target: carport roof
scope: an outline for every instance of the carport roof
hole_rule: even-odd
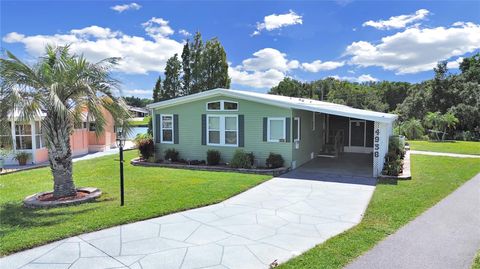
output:
[[[170,107],[176,105],[217,96],[222,96],[241,99],[280,107],[303,110],[341,116],[373,121],[390,123],[396,120],[398,116],[394,114],[385,113],[366,110],[353,108],[348,106],[310,99],[284,96],[261,93],[228,89],[223,89],[219,88],[186,96],[176,98],[151,104],[146,107],[152,109]]]

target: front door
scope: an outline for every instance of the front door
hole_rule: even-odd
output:
[[[351,120],[350,123],[350,146],[366,147],[365,146],[365,121],[357,120]]]

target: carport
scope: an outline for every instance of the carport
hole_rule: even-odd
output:
[[[292,107],[294,137],[298,137],[298,141],[294,139],[292,168],[299,170],[303,173],[313,173],[330,176],[373,178],[378,176],[383,169],[384,157],[388,150],[389,136],[393,135],[393,124],[397,117],[397,115],[352,108],[347,106],[311,100],[304,100],[302,104]],[[302,131],[296,136],[294,135],[298,130]]]

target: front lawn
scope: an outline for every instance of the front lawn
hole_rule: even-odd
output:
[[[119,205],[119,175],[118,162],[114,161],[118,156],[113,155],[74,163],[74,178],[77,186],[91,186],[98,187],[103,191],[103,195],[98,202],[74,206],[49,209],[27,209],[22,206],[23,198],[36,192],[51,190],[53,184],[49,168],[37,169],[0,176],[0,255],[5,255],[52,241],[121,224],[147,219],[175,212],[219,202],[267,180],[270,176],[233,173],[195,171],[150,167],[135,167],[126,162],[125,169],[125,205],[122,209]],[[137,156],[137,151],[127,151],[124,159],[129,160]]]
[[[434,205],[480,171],[480,159],[444,157],[417,155],[411,155],[412,180],[404,181],[399,181],[397,185],[378,184],[362,222],[353,228],[328,240],[322,244],[280,266],[281,269],[292,268],[298,269],[305,268],[341,268],[370,249],[387,236],[393,233],[426,210]]]
[[[447,141],[443,142],[429,141],[408,141],[412,150],[428,151],[439,152],[456,153],[461,154],[469,154],[480,155],[480,142],[466,141]]]

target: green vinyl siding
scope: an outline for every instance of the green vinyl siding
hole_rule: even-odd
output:
[[[293,118],[298,117],[300,118],[300,138],[298,150],[296,147],[295,142],[292,143],[292,158],[296,163],[296,168],[307,162],[311,160],[311,155],[313,151],[315,158],[319,151],[320,153],[323,143],[323,114],[319,113],[314,113],[310,111],[300,110],[294,109],[292,113],[292,124],[294,123]],[[313,130],[313,115],[315,115],[315,130]],[[296,128],[292,128],[292,130],[296,130]]]
[[[178,134],[179,144],[168,144],[156,143],[156,153],[157,159],[163,159],[163,154],[166,149],[170,148],[174,148],[179,151],[181,159],[190,160],[205,160],[207,150],[212,149],[218,150],[221,154],[222,162],[229,162],[231,159],[235,150],[240,148],[248,152],[253,152],[258,163],[261,167],[265,165],[265,160],[268,156],[270,152],[281,154],[285,161],[285,166],[289,167],[292,160],[292,143],[282,142],[275,143],[263,141],[263,117],[292,117],[292,110],[245,100],[219,96],[214,98],[208,98],[187,103],[179,104],[169,107],[155,110],[154,114],[173,114],[178,115]],[[202,145],[202,114],[213,115],[244,115],[244,147],[215,146],[209,145]],[[206,103],[220,100],[238,102],[238,111],[206,111]]]

